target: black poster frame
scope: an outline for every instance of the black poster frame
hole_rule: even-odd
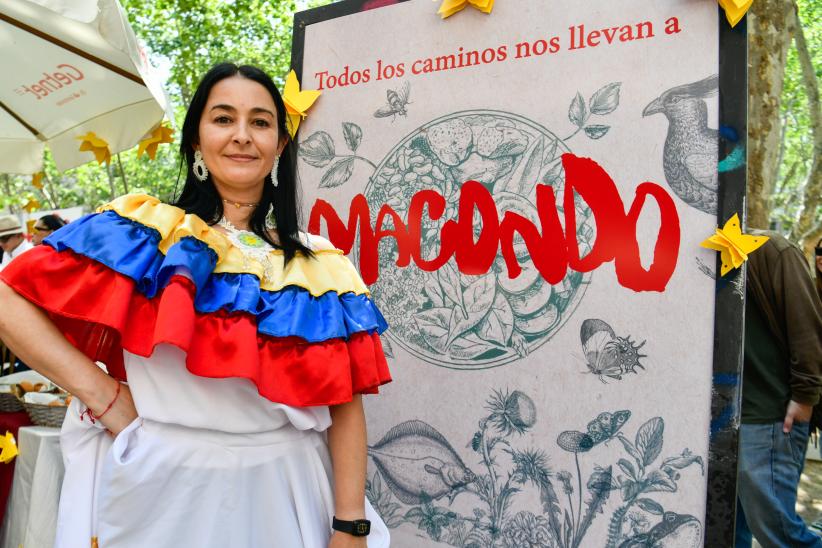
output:
[[[707,472],[707,494],[704,545],[713,548],[734,546],[736,499],[736,475],[740,414],[744,333],[745,275],[744,268],[717,279],[714,326],[714,343],[710,438]],[[718,158],[724,158],[740,145],[747,151],[747,17],[731,29],[722,10],[718,7],[719,71],[719,114],[720,134]],[[298,13],[294,17],[291,65],[301,82],[305,42],[305,30],[310,25],[400,3],[408,0],[344,0]],[[744,217],[747,169],[739,169],[719,172],[718,226],[722,225],[737,212]],[[720,271],[720,260],[717,254],[715,273]]]

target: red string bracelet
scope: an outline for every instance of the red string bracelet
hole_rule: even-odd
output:
[[[121,389],[121,383],[117,381],[117,387],[116,392],[113,398],[104,411],[98,415],[95,416],[91,409],[87,407],[80,417],[83,421],[85,416],[87,415],[91,423],[94,424],[108,412],[113,406],[119,396]]]

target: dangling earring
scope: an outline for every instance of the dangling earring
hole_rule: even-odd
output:
[[[278,187],[278,180],[277,176],[280,156],[275,156],[273,166],[271,172],[271,179],[274,187]]]
[[[200,150],[196,150],[194,154],[194,160],[192,166],[192,170],[194,175],[200,182],[204,182],[208,177],[209,173]]]

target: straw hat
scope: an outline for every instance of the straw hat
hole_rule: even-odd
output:
[[[0,237],[23,233],[23,229],[18,217],[11,215],[8,215],[0,217]]]

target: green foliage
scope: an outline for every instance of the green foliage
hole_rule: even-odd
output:
[[[802,78],[802,72],[796,47],[793,45],[789,50],[785,70],[784,87],[781,99],[781,113],[784,136],[781,150],[779,176],[776,184],[772,190],[770,218],[784,234],[789,234],[798,217],[804,202],[805,188],[813,159],[813,139],[806,91]],[[822,75],[822,11],[817,0],[797,0],[800,20],[818,81]]]
[[[166,88],[174,108],[176,128],[181,127],[187,105],[201,76],[215,63],[229,61],[260,66],[281,87],[290,68],[292,21],[295,12],[330,2],[325,0],[159,0],[148,2],[141,0],[120,0],[137,36],[144,44],[153,63],[168,72]],[[46,178],[43,189],[34,188],[30,176],[0,175],[0,206],[18,210],[32,198],[40,201],[43,210],[81,205],[90,210],[126,192],[146,192],[166,201],[173,197],[179,174],[179,131],[175,131],[175,143],[159,145],[155,160],[150,160],[147,155],[137,159],[136,147],[113,157],[110,167],[93,162],[62,173],[58,173],[48,153],[45,164]]]

